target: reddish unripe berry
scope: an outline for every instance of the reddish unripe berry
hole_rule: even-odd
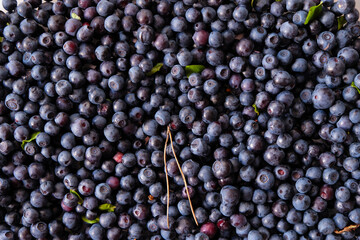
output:
[[[202,46],[207,44],[209,36],[209,33],[208,32],[204,30],[200,30],[200,31],[194,33],[192,38],[194,42],[197,46]]]
[[[122,158],[124,154],[120,152],[118,152],[118,154],[117,152],[113,158],[116,162],[121,163],[122,162]]]
[[[235,214],[230,217],[230,223],[233,227],[238,228],[244,226],[247,222],[247,221],[246,217],[242,214]]]
[[[61,206],[63,210],[67,212],[70,212],[74,209],[70,207],[65,204],[64,201],[61,201]]]
[[[200,233],[201,232],[205,234],[210,238],[214,238],[217,232],[217,228],[215,224],[211,222],[206,222],[208,223],[203,224],[200,229]]]
[[[76,42],[71,40],[64,42],[63,48],[64,52],[70,55],[72,55],[76,53],[77,53],[78,47]]]
[[[217,226],[220,231],[225,231],[229,230],[231,226],[228,220],[224,219],[219,219],[217,222]]]
[[[326,202],[323,198],[319,197],[315,197],[317,198],[313,201],[312,209],[317,212],[324,212],[327,208],[327,200]]]
[[[332,187],[328,185],[327,186],[326,184],[322,186],[320,190],[320,197],[324,199],[324,200],[328,200],[328,201],[333,199],[334,195],[334,191]]]
[[[120,181],[117,177],[111,176],[106,180],[106,183],[111,187],[109,188],[116,189],[118,188],[120,184]]]

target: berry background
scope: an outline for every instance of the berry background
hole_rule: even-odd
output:
[[[360,9],[360,0],[356,0],[356,7],[359,11]],[[4,10],[3,8],[0,3],[0,8],[3,12]],[[21,0],[18,1],[19,3],[23,1]]]
[[[111,34],[100,32],[95,36],[93,28],[90,33],[83,30],[91,27],[75,19],[67,20],[66,34],[59,32],[62,21],[48,20],[49,33],[41,33],[40,39],[25,37],[20,41],[19,52],[10,57],[12,51],[6,50],[25,35],[33,34],[35,28],[26,26],[27,18],[3,29],[4,41],[0,50],[10,59],[1,61],[0,70],[6,68],[6,76],[20,77],[25,71],[19,70],[23,63],[31,68],[31,76],[34,80],[43,81],[47,76],[47,67],[40,65],[47,60],[39,59],[42,53],[51,59],[52,53],[55,65],[65,64],[65,58],[73,61],[66,61],[66,68],[74,70],[69,74],[69,81],[62,79],[62,74],[57,74],[53,92],[51,88],[43,86],[48,98],[42,101],[42,87],[36,87],[36,82],[27,84],[32,88],[25,87],[26,79],[20,79],[3,85],[14,92],[7,94],[4,104],[14,115],[14,139],[19,143],[37,139],[31,143],[44,149],[56,140],[50,140],[50,136],[61,136],[59,152],[50,157],[59,163],[37,163],[38,157],[27,158],[35,161],[28,167],[22,163],[26,161],[14,154],[13,172],[11,166],[2,168],[0,158],[0,174],[9,175],[14,182],[25,185],[30,200],[25,204],[25,193],[15,200],[19,204],[8,207],[1,199],[12,199],[10,180],[0,178],[0,219],[3,218],[11,230],[4,230],[0,220],[0,240],[12,240],[4,234],[23,234],[38,239],[48,235],[64,239],[66,234],[69,240],[85,239],[85,235],[94,240],[105,239],[105,232],[109,239],[119,239],[117,236],[129,235],[128,239],[146,239],[142,237],[160,233],[164,239],[172,239],[172,233],[182,236],[174,239],[185,239],[185,234],[195,235],[193,240],[225,239],[236,234],[238,237],[232,240],[265,240],[264,236],[272,234],[269,240],[298,239],[297,235],[309,235],[298,240],[311,239],[340,240],[340,239],[360,240],[360,74],[359,54],[360,53],[360,32],[357,17],[349,18],[347,27],[335,34],[337,23],[330,7],[326,13],[332,14],[332,24],[329,27],[327,16],[310,28],[311,36],[304,40],[307,30],[302,30],[296,26],[304,23],[307,12],[293,6],[293,3],[307,0],[280,0],[287,3],[285,14],[277,2],[270,0],[274,6],[274,17],[279,9],[280,12],[277,17],[281,20],[275,31],[273,15],[269,13],[262,15],[261,28],[253,18],[246,26],[245,38],[240,37],[243,29],[221,23],[230,20],[233,6],[215,5],[218,11],[206,9],[202,14],[204,26],[196,22],[200,15],[199,6],[181,12],[185,5],[175,7],[177,3],[187,2],[186,6],[200,0],[175,0],[174,8],[151,8],[137,11],[137,7],[128,8],[129,20],[135,15],[140,26],[136,32],[124,23],[127,33],[119,32],[121,22],[116,14],[110,15],[112,3],[103,8],[96,9],[99,15],[106,16],[107,24],[93,21]],[[113,51],[122,58],[120,64],[126,61],[128,50],[121,49],[133,44],[138,55],[150,52],[146,46],[151,44],[165,53],[167,46],[175,48],[170,50],[178,53],[164,56],[164,61],[155,54],[147,55],[147,59],[139,60],[134,53],[131,68],[118,66],[126,74],[129,73],[128,94],[124,98],[127,102],[115,104],[115,98],[123,95],[106,95],[105,91],[95,86],[103,75],[106,81],[101,83],[104,90],[108,85],[111,91],[125,90],[123,77],[115,74],[114,61],[106,61],[113,57],[110,54],[114,41],[121,46]],[[157,173],[146,165],[150,160],[153,168],[162,168],[162,150],[150,155],[146,149],[140,149],[143,140],[152,151],[162,149],[165,132],[158,136],[158,125],[166,126],[171,121],[176,146],[181,148],[191,139],[190,147],[184,147],[179,156],[183,161],[181,168],[177,162],[175,147],[169,143],[164,153],[176,159],[167,159],[166,172],[172,180],[165,195],[165,172]],[[42,102],[38,111],[32,107],[32,114],[39,113],[37,119],[41,118],[51,124],[47,130],[30,134],[27,129],[26,111],[18,111],[25,98],[31,102]],[[87,89],[80,84],[82,71],[92,72],[86,79],[88,83],[87,105],[82,103],[81,94],[76,94],[74,102],[81,114],[73,114],[67,120],[68,114],[60,112],[58,121],[53,119],[58,110],[74,113],[63,99],[73,92]],[[89,56],[88,51],[77,52],[77,41],[96,47],[95,54],[100,63],[98,64],[99,72],[89,68],[87,63],[82,70],[80,56]],[[163,66],[171,68],[170,78],[158,80],[160,74],[150,83],[147,80],[138,88],[136,84],[146,75],[153,75],[153,64],[161,62],[157,71]],[[152,10],[165,15],[163,22],[172,20],[169,30],[177,33],[168,36],[163,32],[163,24],[152,30]],[[3,152],[9,153],[11,126],[0,124],[0,157]],[[126,128],[127,142],[118,146],[118,153],[109,146],[121,138],[118,128],[125,128],[128,114],[136,123]],[[271,75],[271,83],[257,88],[252,79],[235,76],[227,84],[231,71],[250,77],[255,74],[256,80],[264,81]],[[207,95],[216,95],[219,88],[227,86],[221,91],[227,96],[223,104],[220,97],[210,98],[211,106],[205,111],[206,101],[202,102],[202,89]],[[248,15],[247,7],[241,6],[234,12],[232,23],[244,21]],[[334,9],[334,13],[348,14],[345,11],[354,11],[353,1],[356,1],[359,10],[360,0],[343,0],[342,11]],[[46,34],[59,33],[55,39],[57,47],[65,50],[54,52]],[[88,147],[77,145],[75,137],[81,138],[85,146],[97,145],[99,138],[105,136],[106,143],[98,147]],[[191,63],[200,64],[202,47],[209,46],[206,53],[206,62],[211,66],[191,65]],[[71,159],[90,163],[80,170],[77,164],[71,170],[65,168],[71,164]],[[228,158],[228,148],[232,147],[233,139],[242,144],[247,137],[246,146],[238,144],[230,150],[239,157]],[[82,114],[92,119],[95,128],[104,129],[99,135],[96,130],[90,130],[90,123],[85,118],[78,118]],[[150,97],[153,84],[156,95],[151,95],[151,101],[141,106],[135,103],[136,97],[143,102]],[[229,67],[221,64],[225,55],[231,48],[240,56],[226,55]],[[239,105],[244,106],[244,114],[250,118],[243,124],[244,118],[235,111]],[[98,117],[85,106],[107,102],[97,108]],[[107,160],[100,166],[105,170],[92,167],[99,163],[104,148]],[[54,3],[53,13],[59,16],[70,9],[63,10]],[[181,109],[170,105],[176,101],[164,100],[162,94],[177,100]],[[39,153],[40,161],[53,153],[49,150]],[[37,190],[37,181],[49,170],[50,172]],[[30,16],[30,11],[17,8],[20,16]],[[153,118],[142,120],[150,116],[152,108],[160,107]],[[21,233],[13,223],[21,216]],[[187,50],[193,40],[197,48],[194,53]],[[186,75],[189,78],[181,80],[178,87],[183,94],[179,95],[175,83]],[[196,121],[196,111],[202,110],[202,121]],[[122,188],[116,194],[116,204],[110,189]],[[191,126],[190,137],[180,127]],[[135,2],[143,9],[145,0],[129,0]],[[58,180],[47,181],[55,171],[54,178],[64,179],[64,184]],[[232,90],[241,88],[239,101]],[[46,206],[46,196],[57,198]],[[315,110],[312,120],[303,114]],[[23,148],[28,156],[35,156],[25,145]],[[68,41],[63,36],[68,34],[77,38]],[[229,124],[233,130],[231,133],[221,125]],[[214,162],[203,159],[213,153]],[[28,124],[32,130],[42,129],[34,124]],[[288,158],[288,165],[279,165],[284,158]],[[192,212],[195,222],[201,224],[196,228],[191,219]],[[204,77],[191,71],[205,71]],[[171,218],[166,219],[165,203]],[[314,134],[320,124],[319,139]],[[298,91],[293,89],[298,76]],[[231,185],[244,181],[240,188]],[[114,176],[107,177],[115,171],[121,179]],[[113,99],[114,114],[109,110]],[[48,51],[36,46],[50,46]],[[280,19],[284,13],[290,21]],[[251,106],[255,95],[259,101]],[[160,239],[160,235],[152,236],[151,240]],[[196,110],[188,105],[198,103]],[[171,120],[171,112],[179,116]],[[249,55],[249,67],[244,70]],[[63,227],[73,232],[63,233]],[[63,133],[68,125],[71,132]],[[166,135],[172,136],[169,126]],[[281,88],[289,87],[289,91],[281,91]],[[352,140],[350,128],[356,136]],[[349,232],[351,228],[358,228],[356,232]],[[191,32],[187,36],[180,35],[187,31]],[[162,109],[161,101],[169,111]],[[125,109],[125,103],[134,108]],[[110,125],[107,118],[113,114]],[[186,24],[195,28],[193,33]],[[207,138],[194,138],[203,134]],[[82,234],[78,239],[75,230]],[[297,156],[304,156],[298,163]],[[55,105],[50,104],[58,96]],[[79,184],[77,174],[83,180]],[[194,199],[194,211],[190,199]],[[135,155],[127,149],[136,150]],[[346,151],[343,158],[336,159]],[[25,0],[10,0],[20,3]],[[50,0],[58,3],[65,0]],[[222,32],[227,26],[231,30]],[[218,112],[224,114],[217,119]],[[8,112],[1,113],[0,101],[0,117]],[[300,49],[300,42],[306,41]],[[176,191],[169,191],[181,185]],[[150,201],[143,205],[143,199]],[[212,209],[209,217],[206,211]],[[297,55],[293,63],[292,55]],[[141,123],[140,131],[135,131]],[[218,111],[214,106],[221,105]],[[77,170],[76,175],[69,171]],[[266,28],[272,32],[267,35]],[[330,89],[338,87],[337,92]],[[185,179],[188,177],[189,189]],[[197,158],[189,159],[192,154]],[[290,134],[284,132],[296,130]],[[130,145],[135,136],[134,145]],[[207,32],[209,25],[212,32]],[[260,47],[254,48],[256,42]],[[215,76],[222,82],[214,80]],[[277,100],[271,101],[273,95]],[[120,35],[112,38],[110,35]]]

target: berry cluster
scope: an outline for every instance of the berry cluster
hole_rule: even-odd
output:
[[[354,0],[171,0],[58,0],[54,2],[37,0],[1,0],[5,11],[0,14],[0,240],[61,239],[77,240],[90,239],[158,240],[162,239],[197,240],[322,240],[359,239],[357,229],[360,225],[360,76],[360,23]]]

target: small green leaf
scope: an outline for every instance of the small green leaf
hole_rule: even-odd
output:
[[[150,76],[154,74],[159,71],[160,71],[161,67],[162,69],[163,63],[159,63],[155,65],[150,71],[151,72],[149,72],[145,75]]]
[[[81,21],[80,15],[79,17],[76,13],[72,12],[74,13],[71,13],[71,18],[76,19],[80,21]]]
[[[338,30],[340,30],[347,22],[343,14],[342,16],[338,17],[337,20],[338,26]]]
[[[354,82],[353,83],[352,81],[351,86],[357,90],[360,95],[360,89],[356,86]]]
[[[24,149],[25,144],[30,142],[36,139],[36,138],[40,132],[41,131],[33,133],[32,133],[30,137],[31,138],[27,140],[23,140],[21,144],[21,148]]]
[[[274,0],[277,2],[281,2],[283,0]]]
[[[4,41],[2,40],[5,38],[1,37],[0,38],[0,43]]]
[[[99,218],[97,218],[94,220],[90,220],[88,219],[84,216],[82,216],[82,220],[87,223],[90,224],[94,224],[99,222]]]
[[[254,110],[258,116],[260,114],[258,109],[256,105],[257,104],[253,104],[252,106],[254,109]]]
[[[188,77],[193,73],[201,73],[205,68],[205,66],[201,65],[189,65],[185,67],[186,76]]]
[[[83,202],[83,199],[82,198],[75,190],[71,189],[70,188],[70,193],[71,193],[77,196],[79,200],[78,199],[78,204],[80,204],[80,206]]]
[[[117,206],[115,206],[111,204],[102,204],[99,206],[99,210],[111,212],[115,212],[114,211],[116,207]]]
[[[112,100],[108,98],[106,98],[107,101],[112,102]]]
[[[304,25],[306,25],[310,22],[318,17],[321,13],[323,9],[323,2],[319,2],[321,3],[315,6],[312,6],[309,10],[308,14],[304,23]]]
[[[5,24],[8,26],[11,24],[9,22]]]

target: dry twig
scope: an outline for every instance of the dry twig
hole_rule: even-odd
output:
[[[184,174],[182,170],[179,162],[177,158],[173,144],[172,137],[170,130],[170,128],[168,125],[168,130],[170,138],[170,142],[172,150],[173,153],[177,164],[181,174],[182,178],[184,182],[185,187],[189,202],[192,214],[195,221],[196,225],[198,225],[198,222],[196,217],[195,214],[191,200],[186,179]]]
[[[164,150],[164,161],[166,177],[167,185],[167,224],[169,228],[169,184],[167,169],[166,160],[166,151],[168,139],[170,138],[170,143],[174,157],[175,159],[180,172],[183,180],[184,182],[186,192],[193,217],[195,221],[196,225],[199,225],[196,217],[195,214],[191,200],[186,179],[184,174],[181,168],[181,166],[177,158],[173,144],[172,137],[170,130],[170,128],[168,125],[167,130],[167,135]]]
[[[164,149],[164,165],[166,176],[167,193],[167,224],[168,228],[170,227],[169,224],[169,204],[170,198],[169,200],[170,195],[170,191],[169,180],[167,168],[166,155],[166,150],[169,137],[169,127],[166,134],[167,135],[166,138]]]
[[[334,232],[337,234],[341,234],[345,232],[353,231],[360,227],[360,224],[356,224],[358,225],[350,225],[341,230],[335,230]]]

